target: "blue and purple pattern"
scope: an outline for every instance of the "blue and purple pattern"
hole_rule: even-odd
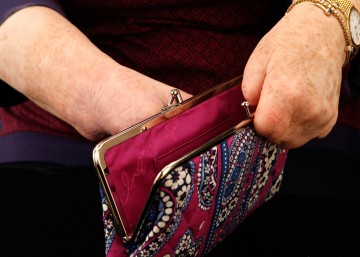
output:
[[[123,245],[119,239],[119,235],[115,236],[115,232],[109,212],[104,212],[104,218],[107,256],[135,256],[139,257],[156,256],[164,257],[183,256],[204,256],[238,226],[243,220],[266,201],[270,199],[279,190],[287,151],[276,145],[270,143],[256,134],[252,128],[248,127],[239,131],[234,135],[174,169],[165,178],[144,222],[141,234],[133,245]]]

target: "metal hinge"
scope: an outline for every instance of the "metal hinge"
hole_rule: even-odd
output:
[[[166,111],[175,106],[176,106],[180,105],[183,101],[181,94],[179,89],[174,89],[170,91],[171,96],[170,99],[167,105],[161,108],[163,109],[160,110],[165,111]]]

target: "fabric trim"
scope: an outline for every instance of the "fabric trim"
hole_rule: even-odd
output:
[[[42,162],[65,165],[66,166],[78,166],[83,165],[88,166],[93,165],[92,156],[92,151],[95,145],[96,144],[73,140],[67,138],[51,136],[47,135],[30,132],[16,132],[0,137],[0,163],[29,162]]]
[[[24,8],[32,6],[41,6],[48,7],[60,13],[60,14],[64,15],[64,14],[60,6],[55,3],[54,1],[44,0],[29,1],[23,0],[2,0],[0,6],[0,25],[9,17],[16,12]]]

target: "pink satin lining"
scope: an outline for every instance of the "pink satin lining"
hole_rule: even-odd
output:
[[[160,124],[123,143],[108,150],[105,155],[105,159],[109,170],[108,181],[125,226],[131,234],[139,220],[139,219],[148,197],[157,174],[169,163],[178,159],[223,132],[234,126],[246,118],[246,114],[241,104],[244,100],[241,90],[240,84],[172,118],[166,122]]]

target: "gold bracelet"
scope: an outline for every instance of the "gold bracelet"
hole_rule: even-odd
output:
[[[346,65],[352,58],[356,53],[355,54],[354,48],[351,43],[351,37],[347,27],[345,18],[343,16],[338,9],[338,6],[333,4],[330,2],[323,0],[299,0],[294,2],[289,6],[289,7],[286,12],[287,13],[295,6],[301,4],[310,4],[318,7],[323,10],[326,16],[328,16],[333,15],[339,22],[344,34],[346,45],[344,51],[345,49],[346,56],[344,65]]]

